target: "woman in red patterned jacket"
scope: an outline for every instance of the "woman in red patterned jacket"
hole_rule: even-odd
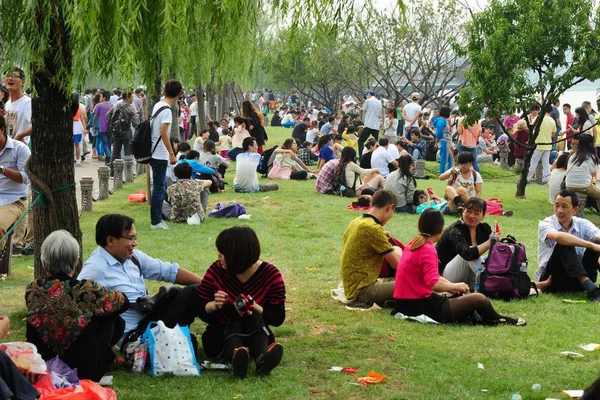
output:
[[[285,285],[280,272],[275,266],[260,260],[260,244],[255,232],[250,227],[232,227],[221,232],[216,240],[218,259],[208,269],[198,289],[199,301],[199,317],[209,325],[202,337],[203,348],[208,356],[220,358],[227,363],[231,362],[234,376],[241,379],[246,377],[250,359],[254,357],[256,366],[256,375],[261,376],[267,375],[280,363],[283,353],[283,347],[276,342],[268,326],[279,326],[285,321]]]

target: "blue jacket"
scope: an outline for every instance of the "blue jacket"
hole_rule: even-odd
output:
[[[195,160],[183,159],[178,162],[178,164],[184,162],[188,163],[192,168],[192,179],[195,179],[197,173],[202,174],[213,175],[215,174],[215,170],[207,166],[201,164],[197,161]]]

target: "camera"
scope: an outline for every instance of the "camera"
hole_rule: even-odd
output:
[[[254,304],[254,300],[251,296],[247,296],[243,294],[241,294],[235,299],[234,304],[236,309],[242,316],[249,315],[253,309]]]

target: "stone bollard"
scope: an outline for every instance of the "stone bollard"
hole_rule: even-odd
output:
[[[82,202],[82,211],[92,211],[92,205],[93,183],[94,181],[93,177],[87,176],[83,176],[80,181],[81,196]]]
[[[417,159],[415,163],[415,169],[416,171],[415,176],[419,178],[421,178],[425,176],[425,160],[421,159]]]
[[[114,178],[113,187],[115,189],[122,188],[123,186],[124,159],[116,159],[113,163]]]
[[[124,158],[124,181],[127,182],[133,182],[134,180],[134,160],[133,156],[127,154]]]
[[[109,198],[109,185],[110,167],[106,166],[103,166],[98,168],[99,187],[99,191],[98,200],[103,200]]]
[[[575,215],[580,218],[584,218],[584,211],[586,206],[587,198],[587,194],[582,192],[575,192],[576,195],[579,201],[578,211]]]
[[[543,169],[541,161],[540,161],[537,166],[535,174],[536,183],[538,184],[542,184],[543,178]]]
[[[136,175],[143,175],[145,172],[145,164],[140,163],[136,163]]]
[[[508,169],[509,168],[508,163],[508,152],[506,151],[500,151],[499,156],[500,163],[500,167],[504,169]]]

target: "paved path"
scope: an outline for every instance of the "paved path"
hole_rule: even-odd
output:
[[[90,153],[82,163],[81,167],[75,167],[75,181],[77,185],[76,190],[77,201],[80,208],[81,204],[81,196],[80,181],[82,177],[86,176],[90,176],[94,178],[94,183],[93,196],[96,197],[98,196],[99,187],[98,176],[98,168],[105,165],[105,161],[99,161],[91,158],[91,154]],[[112,191],[113,185],[113,179],[109,177],[109,187]]]

